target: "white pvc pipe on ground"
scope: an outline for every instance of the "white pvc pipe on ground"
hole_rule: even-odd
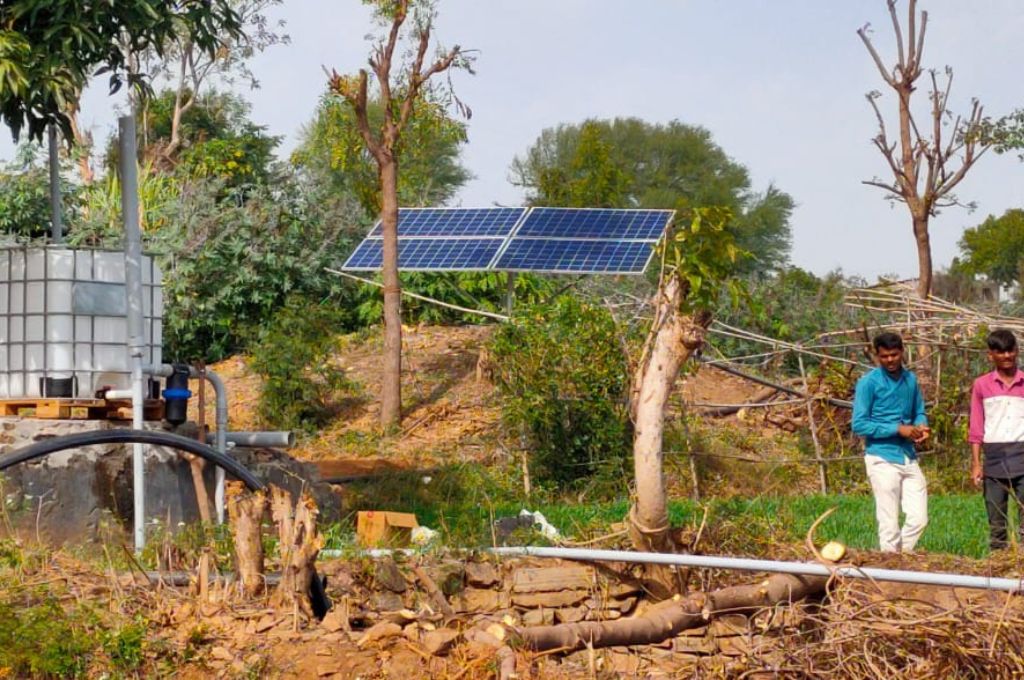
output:
[[[820,576],[829,576],[833,571],[819,563],[791,562],[702,555],[691,555],[608,550],[525,546],[521,547],[496,547],[480,551],[506,557],[519,557],[526,556],[583,561],[605,561],[656,564],[675,566],[724,569]],[[1013,593],[1024,591],[1024,582],[1020,579],[988,577],[937,572],[927,572],[838,566],[833,569],[838,576],[879,581],[1006,591]],[[327,549],[319,551],[319,558],[339,558],[349,555],[379,558],[395,554],[412,555],[419,551],[412,549],[369,549],[349,551]],[[469,549],[457,549],[456,552],[469,552]]]
[[[606,561],[654,564],[671,566],[726,569],[821,576],[828,576],[834,572],[843,577],[938,586],[958,587],[1004,591],[1018,593],[1024,590],[1024,583],[1021,579],[989,577],[938,572],[924,572],[861,567],[837,566],[832,569],[820,563],[792,562],[700,555],[671,554],[610,550],[545,547],[502,547],[489,550],[495,554],[505,556],[527,556],[588,561]]]

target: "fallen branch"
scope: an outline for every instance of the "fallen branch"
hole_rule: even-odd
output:
[[[826,577],[785,574],[776,574],[759,583],[720,589],[709,594],[699,593],[683,598],[679,596],[653,605],[644,615],[634,618],[602,622],[583,622],[516,629],[517,637],[527,649],[538,652],[555,649],[563,649],[567,652],[578,651],[590,646],[596,649],[613,646],[656,644],[676,636],[684,630],[705,625],[720,614],[750,612],[769,607],[792,603],[823,593],[827,581]]]

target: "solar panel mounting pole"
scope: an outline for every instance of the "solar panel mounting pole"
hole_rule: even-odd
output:
[[[515,288],[516,272],[508,271],[507,276],[506,305],[506,314],[511,317],[513,309],[515,296]]]

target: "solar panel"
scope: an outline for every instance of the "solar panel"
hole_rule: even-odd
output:
[[[569,208],[533,208],[514,235],[519,236],[581,238],[593,238],[623,240],[646,240],[657,241],[664,231],[674,212],[670,210],[573,209]]]
[[[505,237],[509,234],[528,208],[407,208],[399,209],[398,226],[398,238],[413,237],[487,236]],[[370,233],[368,238],[381,238],[383,234],[380,221]]]
[[[638,274],[644,271],[653,253],[653,243],[648,241],[628,241],[569,239],[518,238],[512,240],[495,265],[494,269],[512,271],[527,271],[551,273],[599,273]]]
[[[472,271],[497,270],[560,273],[599,273],[638,274],[644,271],[653,253],[653,249],[674,214],[672,210],[638,210],[551,208],[420,208],[400,210],[398,228],[399,268],[412,271]],[[341,269],[373,271],[381,269],[383,243],[381,227],[379,222],[347,260]]]
[[[399,268],[408,271],[463,271],[486,270],[503,243],[504,239],[491,238],[479,239],[463,238],[447,239],[418,239],[399,239]],[[375,271],[381,269],[383,243],[382,239],[367,239],[354,251],[342,269]]]

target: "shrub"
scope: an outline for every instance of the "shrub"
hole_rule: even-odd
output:
[[[92,615],[78,610],[64,611],[57,600],[51,596],[43,596],[42,601],[26,607],[24,601],[0,600],[0,673],[7,672],[10,677],[49,677],[66,678],[85,677],[97,642],[90,629],[97,623]]]
[[[241,349],[250,333],[269,322],[291,294],[298,293],[317,300],[342,290],[342,279],[324,271],[324,267],[335,264],[347,246],[348,223],[300,187],[289,183],[276,190],[259,189],[240,203],[227,200],[216,201],[210,194],[218,191],[218,182],[198,183],[182,199],[179,217],[156,235],[153,246],[165,255],[159,260],[164,272],[165,330],[167,356],[182,360],[201,358],[209,362],[219,360]]]
[[[564,296],[551,307],[535,307],[498,330],[490,346],[496,365],[496,380],[504,399],[504,418],[509,425],[525,434],[531,454],[531,467],[538,482],[578,483],[598,473],[620,480],[632,437],[627,404],[629,380],[615,321],[607,310]]]
[[[260,328],[251,347],[252,359],[251,367],[264,379],[259,405],[260,418],[269,427],[307,431],[327,423],[333,414],[332,403],[337,391],[352,387],[341,370],[327,364],[335,348],[335,341],[343,312],[331,303],[315,303],[302,296],[292,296],[269,323]]]

